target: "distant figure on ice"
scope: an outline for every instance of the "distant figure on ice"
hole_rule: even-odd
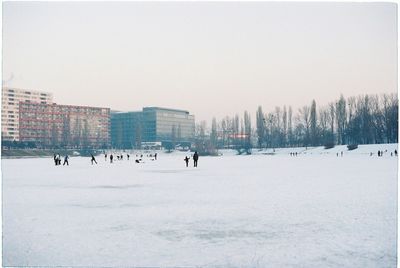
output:
[[[381,155],[380,151],[378,151],[378,157],[382,156]]]
[[[120,160],[120,156],[118,154],[117,156],[117,160]]]
[[[374,155],[372,154],[374,153],[370,152],[370,156]]]
[[[54,154],[54,160],[56,167],[58,165],[58,161],[57,156],[58,155]]]
[[[56,165],[61,165],[61,156],[58,154],[57,153],[56,160]]]
[[[189,160],[190,158],[186,156],[185,156],[184,160],[186,163],[186,167],[188,167]]]
[[[113,155],[111,153],[110,158],[110,163],[113,163]]]
[[[93,155],[92,153],[91,156],[91,162],[93,166],[93,162],[95,162],[97,165],[97,162],[94,156]]]
[[[127,156],[127,160],[129,160],[130,155],[128,153]]]
[[[154,158],[155,156],[155,160],[157,160],[157,153],[155,153]]]
[[[121,153],[120,159],[123,160],[123,155]]]
[[[197,167],[198,158],[199,158],[197,151],[196,150],[193,156],[194,163],[194,167]]]
[[[68,167],[69,165],[68,161],[69,157],[67,154],[64,158],[63,167],[66,163],[67,165]]]
[[[394,151],[396,158],[397,156],[397,150]]]
[[[107,161],[107,154],[105,154],[105,161]]]
[[[341,157],[343,157],[343,151],[341,151]]]

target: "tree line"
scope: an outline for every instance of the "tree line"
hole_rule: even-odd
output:
[[[324,146],[328,148],[338,145],[393,143],[398,143],[398,99],[397,94],[384,94],[380,95],[361,95],[345,99],[342,94],[339,99],[322,106],[318,107],[316,101],[312,100],[310,105],[306,105],[294,111],[291,106],[275,107],[272,111],[265,113],[260,105],[256,111],[256,126],[252,128],[250,115],[246,110],[241,118],[240,115],[226,116],[218,122],[214,116],[210,129],[208,129],[205,121],[196,124],[195,139],[197,143],[209,144],[210,149],[231,148],[248,152],[251,147],[266,148],[312,146]]]

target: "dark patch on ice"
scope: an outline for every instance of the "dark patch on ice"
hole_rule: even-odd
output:
[[[132,204],[126,203],[128,204],[122,204],[118,206],[121,208],[130,208],[135,207],[139,207],[141,206],[136,204]]]
[[[270,239],[276,236],[275,232],[270,232],[255,230],[197,230],[193,236],[197,238],[203,240],[210,240],[208,241],[217,240],[241,240],[245,239],[260,240],[260,239],[265,240]]]
[[[112,206],[110,205],[105,204],[101,205],[101,204],[96,205],[82,204],[68,204],[70,205],[65,205],[71,207],[87,208],[91,209],[102,208],[112,208]]]
[[[116,232],[122,231],[126,231],[132,229],[132,226],[130,226],[126,224],[123,224],[119,225],[113,226],[109,228],[112,231],[118,231]]]
[[[167,240],[172,241],[180,241],[185,238],[195,238],[199,240],[204,240],[210,242],[217,242],[229,240],[239,240],[248,239],[253,241],[260,240],[266,240],[274,238],[277,234],[274,232],[269,232],[257,230],[211,230],[207,229],[189,230],[175,230],[169,229],[156,232],[155,234],[162,237]]]
[[[142,185],[137,184],[134,184],[130,185],[101,185],[91,186],[87,188],[98,189],[123,189],[136,188],[144,186]]]
[[[140,207],[140,205],[134,204],[126,203],[124,204],[71,204],[61,205],[64,206],[69,207],[73,207],[89,209],[112,209],[125,208],[129,208]]]
[[[155,233],[157,235],[162,237],[167,240],[172,241],[181,241],[185,236],[182,232],[181,230],[163,230]]]

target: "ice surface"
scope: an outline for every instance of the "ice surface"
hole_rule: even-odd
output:
[[[255,150],[256,155],[236,156],[230,151],[224,151],[222,157],[200,157],[198,168],[186,167],[183,159],[186,153],[160,154],[156,162],[146,158],[143,164],[135,164],[133,158],[111,164],[98,157],[98,165],[90,165],[90,158],[70,157],[70,166],[55,167],[51,158],[2,160],[3,186],[3,266],[132,266],[281,267],[396,267],[397,256],[397,158],[389,155],[398,145],[385,145],[388,151],[383,157],[377,157],[375,150],[387,150],[382,146],[361,147],[348,153],[345,147],[336,147],[332,149],[312,148],[297,157],[288,156],[290,149],[277,149],[274,155],[265,155]],[[344,157],[336,157],[336,151],[345,151]],[[376,154],[369,157],[370,150]]]

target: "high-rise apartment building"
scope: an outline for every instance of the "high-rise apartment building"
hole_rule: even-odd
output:
[[[51,104],[53,101],[53,94],[51,93],[33,90],[4,87],[2,90],[2,118],[1,122],[2,124],[2,139],[12,141],[19,141],[19,102],[34,103]]]
[[[20,102],[19,115],[19,119],[20,141],[27,142],[33,142],[44,147],[53,146],[59,146],[73,148],[101,148],[108,147],[110,142],[110,109],[108,108],[50,104],[27,102]]]

